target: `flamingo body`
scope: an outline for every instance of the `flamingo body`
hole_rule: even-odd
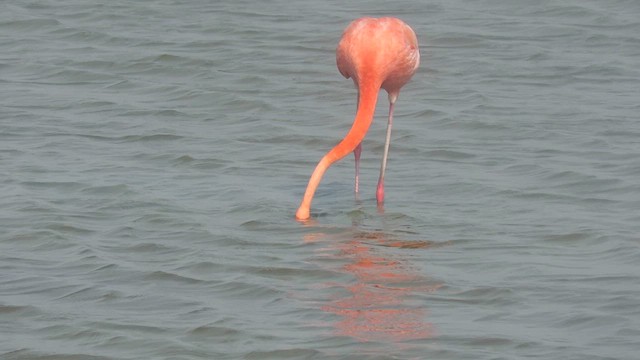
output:
[[[384,175],[389,144],[394,104],[403,85],[409,81],[418,67],[420,58],[416,34],[407,24],[396,18],[387,17],[378,19],[365,17],[353,21],[345,30],[336,50],[336,58],[338,70],[344,77],[352,79],[358,91],[358,107],[353,125],[345,137],[321,159],[311,176],[300,206],[296,213],[296,218],[302,221],[309,218],[312,199],[322,177],[331,164],[341,159],[352,151],[356,158],[356,193],[358,190],[358,175],[360,144],[366,134],[373,119],[378,93],[381,88],[387,91],[390,104],[387,134],[377,191],[377,201],[380,206],[384,200]]]

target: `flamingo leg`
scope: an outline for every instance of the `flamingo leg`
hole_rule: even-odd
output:
[[[357,147],[353,150],[355,161],[355,194],[359,193],[359,175],[360,165],[361,147],[361,143],[357,145]]]
[[[362,149],[361,144],[360,142],[354,150],[355,166],[355,178],[354,183],[355,181],[354,191],[357,195],[359,192],[359,183],[360,161],[361,153]],[[358,90],[358,95],[356,105],[356,112],[359,105],[359,101],[360,95]]]
[[[391,132],[393,120],[393,112],[395,100],[395,97],[389,96],[390,102],[388,120],[384,150],[381,165],[379,179],[377,187],[376,196],[378,206],[383,205],[384,201],[384,179],[386,167],[389,148],[390,144]]]

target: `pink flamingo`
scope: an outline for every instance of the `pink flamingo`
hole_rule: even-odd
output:
[[[376,194],[377,203],[380,207],[384,201],[384,178],[391,132],[394,105],[400,90],[411,78],[419,65],[420,56],[417,39],[413,30],[400,19],[388,17],[378,19],[365,17],[355,20],[345,29],[336,51],[337,68],[345,78],[352,78],[358,90],[358,108],[352,127],[344,138],[320,160],[311,176],[301,203],[296,213],[296,219],[305,220],[310,217],[310,207],[315,192],[326,170],[334,163],[353,151],[355,158],[356,173],[355,178],[355,191],[358,192],[359,163],[362,142],[372,122],[378,95],[380,88],[387,91],[390,104],[385,144]]]

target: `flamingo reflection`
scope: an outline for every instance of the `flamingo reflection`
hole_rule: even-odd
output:
[[[435,245],[429,241],[408,242],[391,240],[382,232],[358,233],[347,241],[327,240],[331,247],[329,251],[339,258],[348,261],[340,270],[353,276],[355,282],[348,284],[325,284],[331,287],[338,287],[345,290],[346,295],[335,299],[322,306],[322,310],[339,316],[340,320],[334,326],[337,335],[348,336],[364,341],[384,341],[396,343],[411,340],[431,338],[434,334],[433,325],[426,321],[427,311],[423,304],[417,302],[412,296],[420,292],[432,292],[443,286],[430,280],[414,270],[408,260],[398,255],[392,255],[390,248],[425,248]],[[321,241],[324,235],[316,233],[308,236],[306,241]]]

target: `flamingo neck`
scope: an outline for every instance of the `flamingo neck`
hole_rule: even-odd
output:
[[[359,91],[358,106],[357,112],[352,127],[344,138],[321,159],[312,174],[310,179],[300,206],[296,214],[296,218],[301,220],[308,219],[312,200],[316,190],[326,170],[334,163],[338,161],[354,150],[363,140],[372,122],[377,101],[380,84],[379,82],[369,82],[358,86]]]

